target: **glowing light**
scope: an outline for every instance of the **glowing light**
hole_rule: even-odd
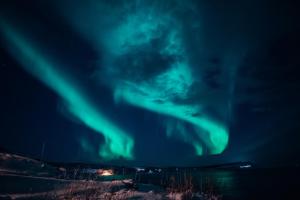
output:
[[[118,127],[101,113],[98,108],[96,108],[89,99],[79,88],[74,80],[73,80],[61,71],[59,69],[57,64],[48,60],[38,52],[38,51],[31,43],[27,42],[24,38],[8,25],[2,22],[1,27],[10,48],[11,52],[28,72],[37,78],[58,94],[66,103],[68,110],[82,122],[95,131],[104,136],[105,144],[99,148],[99,154],[106,159],[112,159],[122,157],[129,159],[133,159],[133,153],[132,153],[134,142],[130,135]]]
[[[203,155],[203,149],[201,145],[195,142],[194,145],[194,146],[196,150],[196,154],[199,156]]]
[[[99,174],[101,176],[112,176],[114,174],[112,169],[107,169],[109,170],[103,169],[99,169],[98,171],[97,169],[97,174]]]
[[[138,172],[144,172],[145,170],[146,169],[142,168],[137,167],[136,170]]]
[[[157,49],[161,56],[173,57],[173,61],[170,65],[168,69],[143,81],[135,81],[137,77],[126,77],[126,79],[118,79],[118,84],[112,83],[116,102],[123,101],[142,108],[179,119],[194,125],[196,129],[197,138],[193,138],[189,133],[182,129],[177,131],[185,141],[193,145],[197,155],[203,155],[202,143],[206,144],[212,154],[221,154],[227,146],[229,137],[226,127],[211,118],[202,111],[201,99],[196,103],[183,103],[188,100],[191,87],[195,81],[182,40],[180,36],[180,26],[176,26],[170,18],[152,11],[152,13],[138,13],[134,15],[130,15],[113,33],[114,42],[109,44],[111,47],[111,52],[115,58],[134,49],[136,52],[138,48],[148,48],[147,44],[151,43],[158,38],[161,40],[161,45]],[[126,66],[134,72],[136,66]],[[167,135],[171,135],[169,131],[167,129]],[[118,69],[118,65],[113,67]]]
[[[193,132],[185,130],[182,126],[167,125],[166,130],[167,136],[175,136],[192,145],[197,155],[202,155],[206,153],[218,154],[223,152],[228,144],[229,134],[225,123],[212,117],[209,113],[205,112],[206,104],[211,104],[199,98],[208,94],[201,92],[201,88],[205,92],[205,86],[201,86],[201,74],[196,74],[191,70],[202,66],[192,66],[189,52],[187,52],[185,36],[182,21],[175,17],[176,9],[172,10],[165,10],[160,4],[154,3],[148,4],[143,1],[133,2],[123,4],[124,7],[112,9],[105,3],[99,2],[90,7],[86,4],[75,4],[69,5],[72,9],[67,10],[61,9],[62,14],[65,15],[73,27],[98,50],[102,56],[104,51],[103,63],[101,63],[100,76],[104,74],[110,76],[109,80],[101,78],[102,84],[109,85],[114,94],[116,103],[124,102],[150,111],[169,116],[185,123],[192,124],[194,128]],[[151,68],[164,69],[145,77],[145,69]],[[108,147],[100,151],[103,156],[111,155]],[[124,64],[119,62],[120,58],[130,62]],[[196,91],[197,95],[197,99],[189,94]],[[153,60],[150,66],[148,60]],[[200,88],[193,88],[196,84]],[[157,60],[162,60],[162,62],[154,62]],[[207,151],[203,152],[204,146]],[[125,77],[123,72],[127,72]],[[143,58],[148,59],[144,62]],[[116,148],[114,144],[112,148]]]
[[[195,125],[208,134],[208,137],[203,139],[211,149],[210,149],[212,154],[218,154],[223,152],[227,145],[228,141],[228,134],[226,128],[214,121],[205,116],[194,116],[193,113],[197,113],[198,111],[196,106],[194,107],[190,105],[178,105],[168,101],[155,101],[147,96],[152,93],[143,93],[134,88],[127,87],[124,85],[117,89],[115,93],[116,97],[119,101],[122,99],[131,104],[140,107],[162,114],[174,117],[185,121]],[[200,150],[199,144],[195,145],[195,147],[197,150],[198,154],[202,154]],[[200,139],[207,136],[205,134],[198,134]]]
[[[245,164],[247,165],[241,165],[240,168],[242,169],[247,168],[251,168],[253,166],[249,164]]]

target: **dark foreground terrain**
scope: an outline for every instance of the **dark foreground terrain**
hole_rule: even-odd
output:
[[[222,167],[208,168],[138,168],[110,167],[114,173],[110,174],[103,173],[102,168],[108,169],[108,166],[69,165],[54,163],[43,163],[37,160],[32,159],[12,154],[4,153],[0,153],[0,199],[179,199],[212,199],[216,200],[221,199],[300,199],[300,169],[296,167],[292,168],[256,169],[253,168],[241,169],[235,166],[227,168]]]

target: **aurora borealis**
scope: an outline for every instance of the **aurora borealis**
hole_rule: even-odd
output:
[[[132,159],[133,157],[132,153],[133,143],[133,139],[114,124],[111,123],[101,112],[97,111],[80,90],[76,87],[76,83],[71,81],[61,72],[55,69],[56,64],[52,64],[38,54],[36,50],[32,47],[21,37],[7,25],[2,24],[2,27],[5,33],[4,34],[8,39],[8,44],[13,49],[24,68],[43,82],[56,92],[64,100],[69,111],[78,118],[86,125],[99,133],[104,135],[105,140],[105,144],[100,148],[99,153],[103,158],[110,159],[116,156],[123,156],[128,159]]]
[[[190,141],[191,134],[182,134],[183,139],[193,143],[198,155],[202,155],[202,146],[200,145],[203,141],[210,149],[211,153],[217,154],[221,153],[226,148],[228,141],[228,133],[225,127],[216,123],[201,111],[201,104],[195,104],[173,103],[177,100],[184,100],[188,99],[188,94],[194,82],[194,78],[192,74],[191,68],[188,63],[188,56],[187,56],[180,38],[179,30],[169,30],[164,33],[160,29],[165,30],[172,25],[160,19],[152,9],[151,13],[138,12],[135,16],[130,16],[125,20],[125,24],[121,24],[112,35],[116,37],[114,44],[119,51],[115,53],[117,58],[119,56],[123,57],[139,48],[147,47],[154,48],[158,53],[149,59],[162,59],[171,58],[170,66],[161,73],[156,74],[148,79],[141,81],[137,75],[131,76],[117,81],[117,86],[115,83],[114,94],[117,101],[123,100],[131,105],[138,106],[145,109],[186,121],[194,125],[199,129],[197,137]],[[144,63],[140,63],[139,57],[148,56],[152,56],[151,53],[146,52],[138,53],[133,60],[133,65],[130,70],[135,71]],[[151,44],[155,39],[163,37],[161,36],[166,35],[161,44],[157,47]],[[109,66],[119,70],[125,66]],[[173,130],[177,133],[185,130]],[[197,117],[198,114],[204,116]]]
[[[16,70],[40,88],[29,99],[40,99],[45,107],[40,112],[35,104],[29,106],[32,110],[27,119],[28,127],[38,132],[45,129],[44,134],[36,134],[38,146],[42,142],[48,142],[49,159],[55,159],[55,146],[52,138],[63,138],[58,143],[66,146],[64,152],[70,160],[97,161],[135,164],[182,165],[240,161],[255,158],[255,154],[273,141],[273,136],[281,139],[281,134],[269,133],[278,130],[286,133],[296,127],[285,122],[276,124],[276,128],[270,126],[282,118],[275,115],[276,111],[288,119],[293,119],[297,115],[298,107],[292,112],[277,105],[269,105],[272,100],[280,97],[273,97],[270,87],[283,87],[284,83],[275,78],[279,70],[273,76],[273,57],[269,55],[269,46],[282,37],[290,37],[285,31],[288,17],[272,23],[273,10],[269,10],[258,2],[231,3],[223,4],[214,2],[180,1],[92,1],[85,2],[65,0],[57,1],[34,2],[23,5],[26,9],[22,10],[16,2],[4,3],[0,20],[0,35],[2,43],[2,51],[6,53],[7,60],[12,59]],[[40,126],[32,116],[44,116],[46,120]],[[46,98],[41,91],[54,96],[51,100]],[[22,121],[23,114],[15,114],[17,120]],[[260,72],[271,78],[261,78]],[[37,147],[31,152],[40,152]],[[5,123],[15,124],[14,120]],[[22,83],[18,86],[22,91]],[[294,70],[292,62],[290,69]]]
[[[173,117],[177,120],[182,120],[193,125],[195,130],[189,130],[190,133],[183,129],[179,130],[175,127],[171,129],[184,140],[194,146],[197,155],[202,155],[203,144],[209,149],[209,153],[215,154],[219,154],[223,152],[227,145],[229,137],[226,125],[221,122],[216,121],[213,117],[201,110],[203,106],[201,102],[187,104],[184,102],[189,100],[192,92],[202,93],[199,91],[192,91],[191,88],[195,82],[201,82],[201,77],[193,75],[192,68],[185,45],[182,30],[183,26],[175,16],[174,18],[174,13],[166,11],[160,4],[149,5],[146,3],[136,2],[125,9],[128,13],[124,19],[117,21],[115,26],[107,28],[107,31],[99,31],[98,29],[86,28],[86,24],[78,23],[78,18],[84,17],[75,15],[71,11],[71,16],[67,17],[76,28],[87,38],[92,38],[96,35],[104,35],[102,39],[94,38],[95,44],[99,43],[95,48],[99,48],[99,52],[104,48],[106,52],[105,62],[103,64],[103,70],[106,75],[112,77],[112,81],[106,82],[102,84],[108,84],[113,90],[115,100],[118,104],[121,100],[122,102],[161,114]],[[94,20],[98,18],[100,22],[95,22],[95,25],[100,24],[103,16],[93,16]],[[166,129],[166,133],[170,131],[170,123]],[[136,11],[130,11],[134,5]],[[99,3],[99,7],[106,6]],[[150,73],[145,75],[146,71]]]

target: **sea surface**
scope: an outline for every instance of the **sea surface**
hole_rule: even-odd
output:
[[[259,199],[282,200],[291,199],[300,200],[300,168],[277,168],[275,169],[211,169],[207,170],[191,169],[165,170],[158,173],[147,173],[133,174],[129,175],[133,179],[138,183],[143,184],[152,184],[160,187],[165,191],[184,191],[191,188],[193,192],[218,195],[222,196],[222,200],[254,200]],[[0,178],[0,194],[25,193],[32,193],[49,191],[60,188],[67,184],[73,180],[64,180],[52,178],[40,178],[36,177],[3,175]],[[116,179],[122,179],[122,176],[110,177]],[[124,176],[128,179],[128,175]]]
[[[238,200],[273,199],[278,199],[282,200],[289,199],[300,199],[300,168],[278,168],[274,169],[241,169],[235,170],[231,169],[227,170],[195,170],[185,170],[174,172],[169,172],[158,175],[147,175],[139,177],[139,181],[147,183],[167,185],[172,185],[172,180],[177,182],[172,186],[176,188],[176,183],[179,189],[187,186],[191,177],[192,186],[194,191],[217,194],[222,196],[222,199],[227,200]]]

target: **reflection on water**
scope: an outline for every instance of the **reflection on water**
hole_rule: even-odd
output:
[[[168,170],[155,174],[143,174],[137,177],[139,182],[157,184],[161,185],[167,188],[170,187],[180,190],[189,187],[195,191],[215,194],[222,195],[224,199],[276,199],[289,199],[290,196],[300,195],[300,170],[296,168],[292,169],[250,169],[228,170],[186,170],[168,171]]]
[[[298,192],[300,188],[300,174],[299,169],[255,169],[253,170],[236,170],[218,171],[204,172],[202,175],[212,179],[215,188],[215,192],[223,195],[224,199],[288,199],[289,197],[297,195],[299,198],[300,194]]]

